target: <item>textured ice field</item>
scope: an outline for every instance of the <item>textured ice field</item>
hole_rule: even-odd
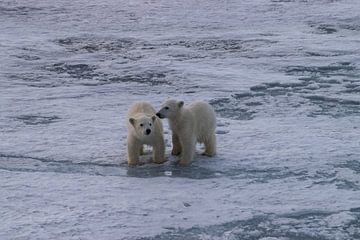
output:
[[[176,239],[280,240],[295,239],[360,239],[360,0],[282,0],[202,1],[190,0],[128,1],[122,0],[88,1],[0,0],[0,239]],[[126,110],[133,101],[148,100],[157,108],[169,96],[189,102],[198,99],[209,101],[215,107],[218,117],[217,135],[218,155],[211,159],[198,154],[191,167],[179,168],[173,156],[162,166],[147,163],[151,157],[150,152],[141,160],[146,164],[135,168],[128,168],[126,162]],[[168,157],[171,149],[170,132],[165,122]]]

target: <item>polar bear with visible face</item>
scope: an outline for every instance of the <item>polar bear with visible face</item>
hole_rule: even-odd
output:
[[[165,146],[163,134],[163,129],[161,120],[156,116],[156,111],[149,103],[145,102],[138,102],[133,104],[130,108],[128,112],[128,136],[127,140],[128,150],[128,165],[135,165],[139,163],[139,156],[143,154],[143,146],[148,145],[153,147],[153,162],[158,163],[163,163],[165,160],[164,156],[165,150]]]
[[[187,106],[184,106],[184,101],[168,100],[162,105],[162,109],[155,114],[160,118],[168,118],[170,127],[172,131],[172,140],[173,144],[172,155],[181,155],[180,165],[188,165],[193,159],[195,152],[197,142],[205,144],[205,151],[202,155],[213,156],[216,154],[216,139],[215,135],[216,121],[216,116],[214,110],[208,103],[200,101],[194,102]]]

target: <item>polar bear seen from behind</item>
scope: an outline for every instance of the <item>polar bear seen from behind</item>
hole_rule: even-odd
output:
[[[214,110],[208,103],[201,101],[197,101],[185,106],[183,101],[178,101],[169,99],[163,104],[161,110],[156,115],[160,118],[168,118],[170,127],[172,131],[172,140],[173,144],[172,155],[181,155],[180,165],[188,165],[193,159],[195,152],[197,142],[205,144],[205,152],[202,154],[209,156],[214,156],[216,153],[216,138],[215,134],[216,122],[216,116]]]
[[[156,111],[149,103],[145,102],[135,102],[130,108],[128,112],[128,136],[127,140],[128,154],[128,165],[135,165],[139,163],[139,156],[143,154],[143,145],[149,145],[153,147],[153,162],[158,163],[163,163],[165,160],[164,153],[165,155],[165,146],[163,134],[163,129],[161,121],[156,115]]]

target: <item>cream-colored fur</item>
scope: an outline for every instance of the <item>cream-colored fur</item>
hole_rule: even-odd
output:
[[[155,115],[156,113],[155,109],[147,102],[138,102],[133,104],[130,108],[128,112],[128,136],[127,140],[128,150],[128,165],[135,165],[139,163],[139,156],[143,154],[143,145],[148,145],[153,147],[153,162],[158,163],[163,163],[165,160],[164,155],[165,151],[165,147],[163,133],[163,129],[161,120]]]
[[[194,102],[185,107],[183,101],[167,100],[163,105],[161,109],[157,114],[158,117],[163,118],[168,118],[170,127],[172,131],[172,140],[173,144],[172,155],[181,155],[180,165],[188,165],[193,159],[195,152],[197,142],[205,144],[205,151],[203,154],[208,156],[212,156],[216,154],[216,139],[215,135],[216,121],[216,116],[214,110],[208,103],[200,101]]]

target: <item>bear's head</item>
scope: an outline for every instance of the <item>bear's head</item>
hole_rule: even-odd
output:
[[[137,118],[130,118],[129,120],[130,124],[134,127],[136,134],[139,138],[145,138],[151,136],[154,132],[154,123],[157,117],[155,115],[151,117],[146,116],[142,116]]]
[[[183,107],[184,103],[183,101],[177,101],[172,99],[168,99],[163,105],[162,103],[162,108],[158,111],[156,115],[160,118],[162,119],[165,118],[173,119],[177,117],[177,115],[182,107]]]

